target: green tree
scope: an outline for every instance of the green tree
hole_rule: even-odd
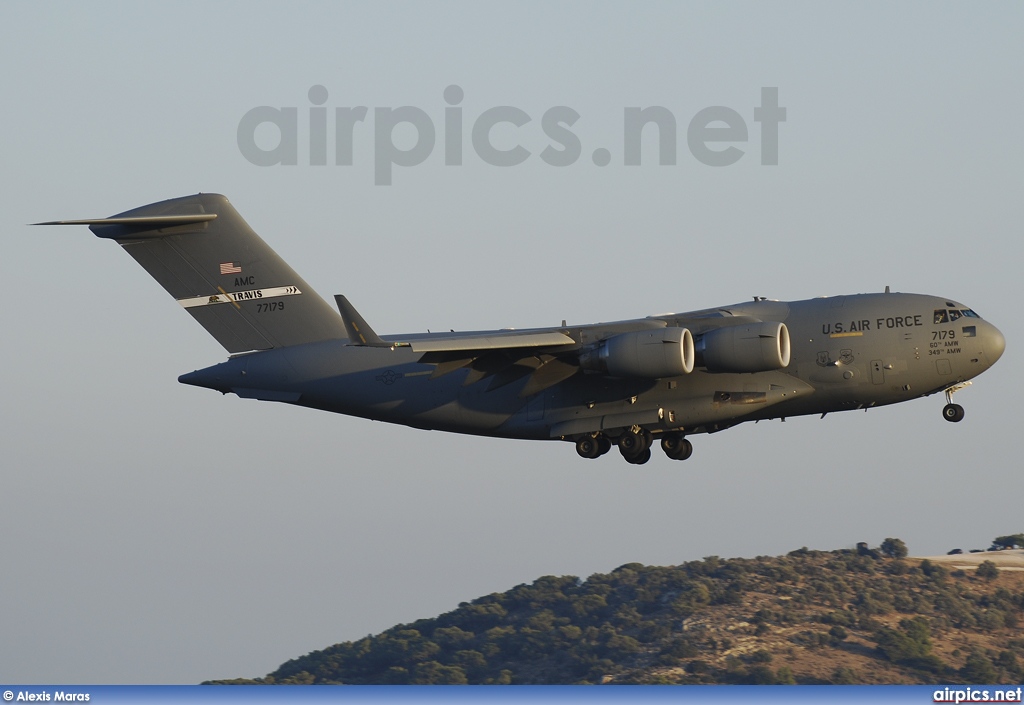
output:
[[[1001,652],[996,660],[995,665],[1004,670],[1013,678],[1019,680],[1022,674],[1019,662],[1013,652],[1005,650]]]
[[[487,670],[488,666],[486,659],[480,652],[473,650],[460,650],[454,654],[454,660],[458,666],[460,666],[467,675],[475,680]]]
[[[880,547],[881,554],[891,558],[900,559],[904,558],[908,555],[908,551],[904,542],[897,538],[886,538],[882,543]]]
[[[927,559],[923,559],[920,565],[920,568],[923,573],[934,581],[941,582],[948,576],[948,571],[943,567],[932,562]]]
[[[877,632],[874,637],[883,656],[892,662],[918,669],[939,673],[945,669],[945,665],[938,657],[931,653],[932,645],[927,621],[922,616],[907,620],[901,620],[899,631],[884,627]]]
[[[989,659],[983,654],[976,652],[972,652],[968,657],[964,666],[959,671],[962,678],[969,683],[976,684],[988,684],[995,683],[997,679],[997,674],[993,665]]]
[[[1020,548],[1024,548],[1024,533],[1018,533],[1018,534],[996,537],[993,541],[990,550],[994,550]]]
[[[382,678],[382,682],[385,684],[394,685],[404,685],[409,683],[409,674],[407,668],[396,666],[391,666],[385,672]]]
[[[436,661],[427,661],[416,665],[414,684],[435,684],[458,685],[468,683],[465,672],[458,666],[446,666]]]
[[[789,666],[781,666],[776,673],[776,683],[782,685],[796,685],[796,680],[793,671]]]
[[[508,685],[512,683],[513,679],[513,671],[504,668],[496,678],[486,680],[484,684],[503,685]]]
[[[765,665],[759,665],[751,667],[746,675],[740,679],[743,684],[759,685],[774,685],[778,683],[775,672]]]
[[[287,678],[278,681],[278,683],[286,685],[307,685],[315,683],[315,677],[306,671],[301,671]]]
[[[992,580],[999,576],[999,570],[995,563],[989,560],[986,560],[980,563],[976,571],[977,576],[988,580]]]
[[[861,684],[862,682],[856,672],[852,669],[846,666],[842,666],[836,668],[831,675],[830,679],[833,684],[840,685],[852,685]]]

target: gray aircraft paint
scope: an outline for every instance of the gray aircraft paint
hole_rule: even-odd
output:
[[[98,237],[117,241],[233,356],[225,362],[181,376],[178,381],[248,398],[287,403],[420,428],[497,437],[574,440],[581,455],[595,458],[617,442],[627,462],[646,463],[652,441],[660,438],[669,457],[689,457],[688,435],[718,431],[747,421],[868,408],[946,392],[945,418],[958,422],[964,414],[951,395],[997,361],[1006,346],[1001,332],[965,305],[944,297],[897,293],[863,294],[786,302],[761,299],[719,308],[609,323],[527,330],[379,336],[344,296],[336,297],[340,316],[253,232],[223,195],[199,194],[140,207],[110,218],[43,223],[88,225]],[[658,374],[674,364],[693,371],[681,374]]]

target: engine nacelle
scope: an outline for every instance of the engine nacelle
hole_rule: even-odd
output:
[[[581,357],[581,366],[587,369],[594,369],[616,377],[654,379],[679,376],[690,373],[693,369],[695,358],[693,336],[687,328],[660,328],[620,334],[602,342],[597,349]]]
[[[761,322],[726,327],[708,331],[698,336],[695,341],[696,364],[712,372],[723,372],[744,373],[776,370],[787,367],[790,361],[790,339],[787,327],[782,322]]]

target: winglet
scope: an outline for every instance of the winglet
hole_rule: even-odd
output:
[[[390,347],[391,344],[381,339],[366,322],[344,295],[335,295],[335,299],[344,323],[351,344],[372,347]]]

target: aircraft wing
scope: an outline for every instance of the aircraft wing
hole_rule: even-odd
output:
[[[567,363],[550,354],[578,344],[573,338],[557,330],[505,330],[463,335],[436,334],[428,337],[404,336],[391,340],[381,339],[343,295],[335,297],[352,345],[372,347],[405,347],[421,354],[420,362],[434,365],[433,379],[463,368],[469,368],[470,372],[463,384],[470,384],[485,378],[492,378],[488,390],[496,389],[528,376],[530,378],[519,395],[527,397],[570,377],[579,371],[578,364]]]
[[[405,335],[391,341],[383,339],[376,333],[343,295],[336,295],[335,299],[346,327],[351,344],[374,347],[407,347],[418,353],[465,353],[467,357],[474,357],[489,351],[525,349],[573,345],[577,342],[567,335],[555,330],[526,331],[506,330],[460,335],[437,334],[422,338]]]
[[[500,331],[486,334],[451,337],[429,338],[397,341],[392,344],[398,347],[410,347],[415,352],[429,353],[444,352],[476,352],[575,345],[576,341],[567,335],[558,331]]]
[[[528,381],[519,396],[528,397],[576,374],[579,370],[578,364],[565,362],[557,357],[558,351],[578,344],[572,338],[558,331],[500,331],[486,334],[398,341],[392,345],[409,347],[415,352],[422,353],[421,362],[436,365],[431,378],[439,377],[463,368],[471,370],[463,384],[471,384],[485,378],[491,378],[489,392],[528,376]]]

